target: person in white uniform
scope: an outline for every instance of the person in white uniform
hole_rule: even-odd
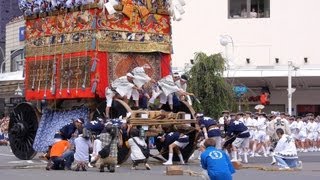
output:
[[[300,161],[298,161],[298,157],[295,143],[293,138],[289,135],[285,134],[283,129],[280,128],[276,130],[276,133],[279,138],[279,140],[275,148],[274,153],[275,154],[274,156],[279,166],[279,170],[287,170],[293,168],[302,169],[302,162]]]
[[[263,154],[266,158],[267,157],[266,150],[266,133],[267,123],[266,114],[264,113],[259,113],[259,117],[258,117],[256,125],[257,131],[255,134],[254,139],[254,143],[252,149],[252,153],[251,157],[258,156],[260,156],[256,151],[261,148],[262,148]]]
[[[109,111],[112,104],[113,99],[116,94],[118,94],[127,102],[131,97],[133,89],[140,89],[134,84],[133,80],[134,76],[132,73],[127,73],[126,75],[114,80],[110,85],[110,87],[106,87],[105,91],[106,101],[105,117],[108,118],[109,118]]]
[[[318,137],[318,124],[315,122],[313,117],[310,117],[306,127],[307,131],[307,139],[309,147],[308,151],[313,152],[311,151],[315,151],[317,150],[316,145]]]
[[[151,78],[146,74],[145,69],[149,69],[151,67],[147,64],[143,65],[144,66],[134,68],[130,73],[133,75],[133,80],[132,80],[135,86],[139,88],[137,89],[132,89],[132,98],[135,102],[135,108],[138,109],[139,105],[139,98],[140,94],[138,90],[138,89],[142,89],[143,86],[150,81],[151,81]]]
[[[161,108],[163,104],[166,104],[168,99],[169,101],[169,105],[172,111],[173,107],[172,94],[174,93],[178,93],[181,95],[194,95],[191,93],[189,93],[180,88],[174,83],[172,75],[168,75],[161,79],[157,82],[157,86],[153,89],[152,94],[152,96],[149,101],[150,104],[154,104],[155,99],[159,96],[160,98],[160,103],[159,108]]]
[[[304,123],[301,117],[297,117],[297,129],[298,133],[297,138],[297,142],[299,150],[299,151],[303,152],[307,152],[306,145],[305,145],[307,134],[306,125],[305,121]]]

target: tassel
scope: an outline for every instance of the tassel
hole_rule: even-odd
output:
[[[92,49],[96,49],[96,40],[95,35],[92,39],[91,48]]]
[[[91,68],[91,72],[92,72],[96,71],[97,61],[98,61],[97,58],[94,58],[94,60]]]
[[[56,90],[55,85],[55,83],[52,84],[54,84],[51,88],[51,94],[54,95],[55,95]]]
[[[95,80],[91,89],[91,92],[94,93],[96,92],[97,84],[98,84],[98,80]]]
[[[56,61],[54,59],[53,67],[53,71],[52,69],[54,76],[56,73]]]

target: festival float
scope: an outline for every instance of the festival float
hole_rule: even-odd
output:
[[[9,129],[9,138],[13,154],[20,159],[32,159],[39,152],[45,152],[52,143],[55,132],[65,125],[71,122],[73,118],[82,118],[87,122],[103,117],[105,106],[105,88],[115,79],[124,75],[135,67],[148,64],[151,68],[146,72],[151,78],[157,80],[171,73],[171,55],[172,51],[171,20],[180,20],[184,4],[184,0],[147,0],[143,1],[127,0],[92,1],[36,0],[20,0],[19,5],[24,14],[26,23],[25,68],[25,97],[27,101],[16,106],[10,118]],[[158,111],[140,111],[131,109],[130,105],[119,99],[115,99],[110,112],[110,118],[126,117],[129,111],[131,115],[126,122],[136,126],[145,126],[147,137],[158,135],[159,127],[164,126],[180,126],[187,127],[191,142],[196,142],[196,132],[194,128],[194,110],[189,104],[182,102],[179,109],[172,112]],[[123,163],[129,155],[129,150],[125,145],[119,148],[118,162]],[[195,143],[191,143],[182,153],[186,162],[195,148]],[[161,143],[157,143],[157,150],[162,148]],[[159,154],[166,158],[169,152]],[[150,131],[154,128],[156,133]]]

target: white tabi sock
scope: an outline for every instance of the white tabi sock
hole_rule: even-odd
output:
[[[246,151],[244,154],[244,162],[247,163],[248,163],[248,158],[247,157],[248,153]]]
[[[237,151],[232,151],[232,160],[237,160]]]
[[[180,154],[182,153],[178,154],[181,164],[185,164],[182,154]]]
[[[167,165],[172,165],[172,163],[173,153],[169,153],[169,157],[167,161],[164,163],[162,164]]]

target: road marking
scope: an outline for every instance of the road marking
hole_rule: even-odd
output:
[[[15,155],[9,154],[4,154],[0,153],[0,156],[8,156],[13,157]]]
[[[27,161],[23,160],[19,160],[21,161],[9,161],[8,163],[12,164],[16,164],[25,163]]]
[[[39,163],[39,162],[44,163],[48,163],[46,161],[40,160],[38,163],[37,159],[36,161],[30,160],[18,160],[16,161],[10,161],[7,163],[14,164],[19,164],[26,163],[30,164]]]

